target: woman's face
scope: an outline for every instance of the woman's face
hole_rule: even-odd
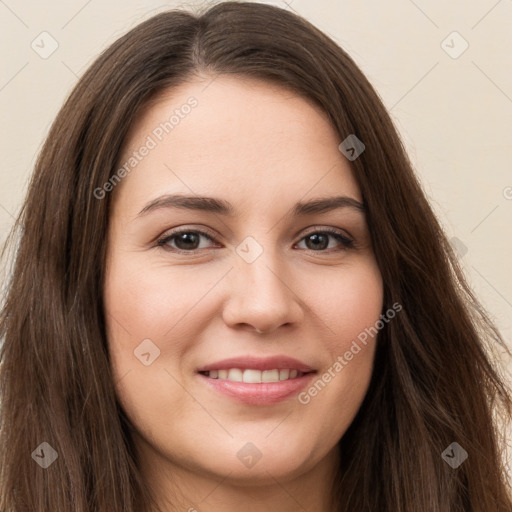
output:
[[[109,346],[119,400],[134,427],[134,438],[139,452],[150,471],[179,475],[191,474],[251,482],[292,478],[323,467],[328,473],[336,463],[336,446],[362,404],[371,376],[376,338],[362,344],[356,337],[378,321],[383,303],[382,279],[374,256],[364,213],[356,205],[363,199],[348,162],[338,149],[340,141],[322,112],[310,103],[285,90],[262,82],[221,76],[211,82],[190,82],[159,97],[131,129],[119,167],[128,162],[126,175],[116,187],[110,225],[105,288],[104,292]],[[307,207],[309,202],[342,197],[335,208]]]

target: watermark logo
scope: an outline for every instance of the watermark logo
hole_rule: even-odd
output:
[[[348,160],[353,161],[357,159],[365,150],[365,146],[363,142],[354,134],[350,134],[347,138],[342,141],[338,148],[345,156]]]
[[[460,259],[466,255],[468,251],[468,247],[458,238],[454,236],[449,241],[458,258]]]
[[[262,458],[262,454],[260,450],[252,443],[248,441],[237,453],[237,457],[246,467],[250,469],[256,465],[258,461]]]
[[[48,468],[58,458],[58,454],[56,450],[47,442],[43,442],[33,451],[31,455],[34,461],[36,462],[44,469]]]
[[[468,453],[456,442],[452,442],[442,453],[441,456],[445,462],[449,465],[454,469],[458,468],[468,457]]]
[[[145,339],[136,347],[134,351],[134,355],[146,366],[151,365],[160,355],[160,350],[156,344],[149,339]]]
[[[457,59],[469,48],[469,44],[465,38],[457,31],[452,31],[441,43],[441,48],[453,59]]]
[[[263,249],[261,245],[252,237],[248,236],[237,246],[235,250],[238,255],[248,263],[252,263],[263,253]]]
[[[59,45],[57,41],[47,31],[43,31],[33,40],[31,44],[31,48],[43,59],[47,59],[58,49]]]

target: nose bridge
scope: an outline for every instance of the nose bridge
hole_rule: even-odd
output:
[[[259,330],[272,330],[282,324],[296,322],[300,316],[300,309],[296,296],[290,283],[283,258],[275,244],[270,242],[272,235],[265,236],[265,246],[252,237],[248,237],[236,247],[234,257],[234,269],[230,274],[229,297],[224,311],[225,321],[232,325],[240,323],[249,324]]]

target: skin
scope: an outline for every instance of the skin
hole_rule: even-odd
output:
[[[159,96],[131,127],[121,162],[142,146],[154,129],[193,95],[199,103],[115,188],[109,231],[104,296],[109,347],[119,401],[133,425],[133,435],[142,473],[165,511],[239,512],[315,510],[321,512],[333,511],[330,485],[338,460],[337,443],[354,418],[367,391],[371,377],[376,339],[372,340],[306,405],[295,395],[273,405],[257,406],[240,403],[211,389],[196,372],[200,366],[234,356],[284,354],[307,362],[321,376],[347,351],[360,332],[378,321],[383,305],[382,278],[374,256],[365,214],[351,207],[296,218],[289,214],[296,202],[341,195],[363,201],[349,162],[338,149],[341,140],[318,107],[289,91],[258,80],[220,76],[215,79],[199,77]],[[230,202],[237,213],[233,218],[210,212],[163,208],[137,215],[155,197],[171,193],[214,197]],[[187,231],[206,230],[213,240],[200,236],[195,244],[177,237],[160,246],[157,241],[179,226]],[[250,235],[264,251],[253,263],[246,262],[235,250]],[[159,348],[161,354],[147,367],[133,353],[145,338]],[[253,467],[246,467],[236,455],[250,441],[263,456]],[[331,227],[354,241],[355,248],[347,248],[330,234],[315,244],[310,235]],[[180,248],[188,253],[171,252]]]

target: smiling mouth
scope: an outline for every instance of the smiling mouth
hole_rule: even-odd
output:
[[[198,372],[201,374],[212,379],[225,380],[233,382],[241,382],[253,384],[266,383],[271,383],[295,379],[312,372],[303,372],[296,369],[272,369],[266,370],[233,368],[231,369],[225,369],[205,371]]]

